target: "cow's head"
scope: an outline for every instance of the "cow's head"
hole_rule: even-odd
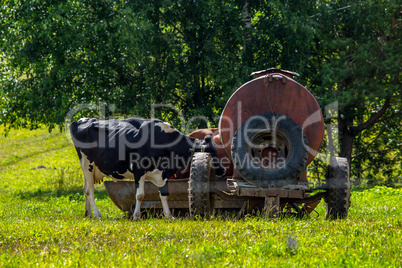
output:
[[[222,176],[226,173],[226,169],[223,166],[217,154],[217,150],[215,145],[212,141],[212,137],[211,136],[207,136],[204,140],[200,140],[199,143],[199,147],[198,145],[195,149],[196,152],[206,152],[211,154],[212,158],[212,166],[217,176]]]

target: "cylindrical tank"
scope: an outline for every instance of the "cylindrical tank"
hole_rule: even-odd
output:
[[[243,85],[235,91],[228,101],[222,113],[219,124],[219,133],[222,144],[228,155],[232,157],[232,144],[233,138],[241,126],[248,123],[260,115],[266,114],[274,115],[274,118],[280,118],[281,114],[288,121],[294,121],[301,129],[307,139],[308,145],[305,166],[310,163],[318,152],[324,135],[324,123],[321,110],[315,98],[307,89],[291,78],[293,76],[298,74],[277,69],[267,69],[269,70],[253,73],[257,78]],[[269,150],[260,149],[256,154],[262,151],[266,152],[271,150],[280,155],[280,148],[270,148],[275,146],[271,144],[279,142],[266,141],[259,139],[259,146],[265,145]],[[285,134],[283,140],[289,139]],[[253,153],[251,149],[248,150]]]

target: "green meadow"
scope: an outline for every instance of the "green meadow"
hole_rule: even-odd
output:
[[[402,189],[382,187],[367,189],[353,189],[351,200],[352,204],[347,220],[327,221],[324,217],[324,203],[320,204],[316,212],[306,219],[271,219],[247,216],[239,221],[232,218],[217,218],[195,221],[185,218],[166,220],[156,215],[136,222],[127,219],[108,197],[103,185],[97,185],[95,195],[103,219],[97,220],[84,218],[83,178],[74,147],[69,143],[64,133],[55,132],[49,133],[45,129],[33,130],[12,130],[6,138],[2,133],[0,140],[0,267],[195,267],[388,267],[402,267]]]

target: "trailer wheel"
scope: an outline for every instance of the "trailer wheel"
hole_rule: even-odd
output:
[[[202,217],[207,217],[210,213],[210,195],[209,184],[211,173],[211,156],[209,153],[197,152],[193,156],[190,172],[189,185],[189,210],[191,218]]]
[[[306,136],[301,127],[294,121],[290,118],[284,115],[273,113],[265,113],[253,116],[244,122],[239,128],[233,137],[231,150],[234,167],[243,178],[250,183],[260,187],[282,187],[288,184],[295,183],[306,165],[308,156],[308,144]]]
[[[331,157],[329,167],[328,165],[326,184],[328,191],[328,195],[326,199],[326,219],[341,219],[346,218],[348,214],[348,210],[350,206],[350,197],[351,195],[350,190],[351,188],[349,176],[349,167],[348,162],[346,158],[338,157]]]

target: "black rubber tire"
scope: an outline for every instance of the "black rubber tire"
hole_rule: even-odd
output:
[[[328,195],[326,198],[326,219],[343,219],[347,217],[350,204],[351,188],[349,176],[349,167],[347,159],[342,157],[330,157],[330,163],[327,170],[327,175],[326,184]]]
[[[194,219],[206,217],[210,215],[210,177],[212,173],[211,168],[211,162],[212,158],[209,153],[201,152],[197,152],[193,154],[192,162],[190,171],[189,186],[189,207],[190,217]]]
[[[245,121],[239,128],[233,137],[231,150],[234,167],[243,178],[245,180],[251,184],[264,188],[269,187],[282,187],[289,184],[295,183],[306,166],[308,155],[308,142],[305,134],[299,125],[287,116],[274,113],[266,113],[254,116]],[[272,135],[280,133],[289,144],[289,149],[287,152],[286,161],[284,166],[268,169],[254,163],[255,159],[250,153],[249,145],[246,143],[254,138],[256,132],[262,132]],[[273,131],[273,127],[276,127],[276,132]]]

